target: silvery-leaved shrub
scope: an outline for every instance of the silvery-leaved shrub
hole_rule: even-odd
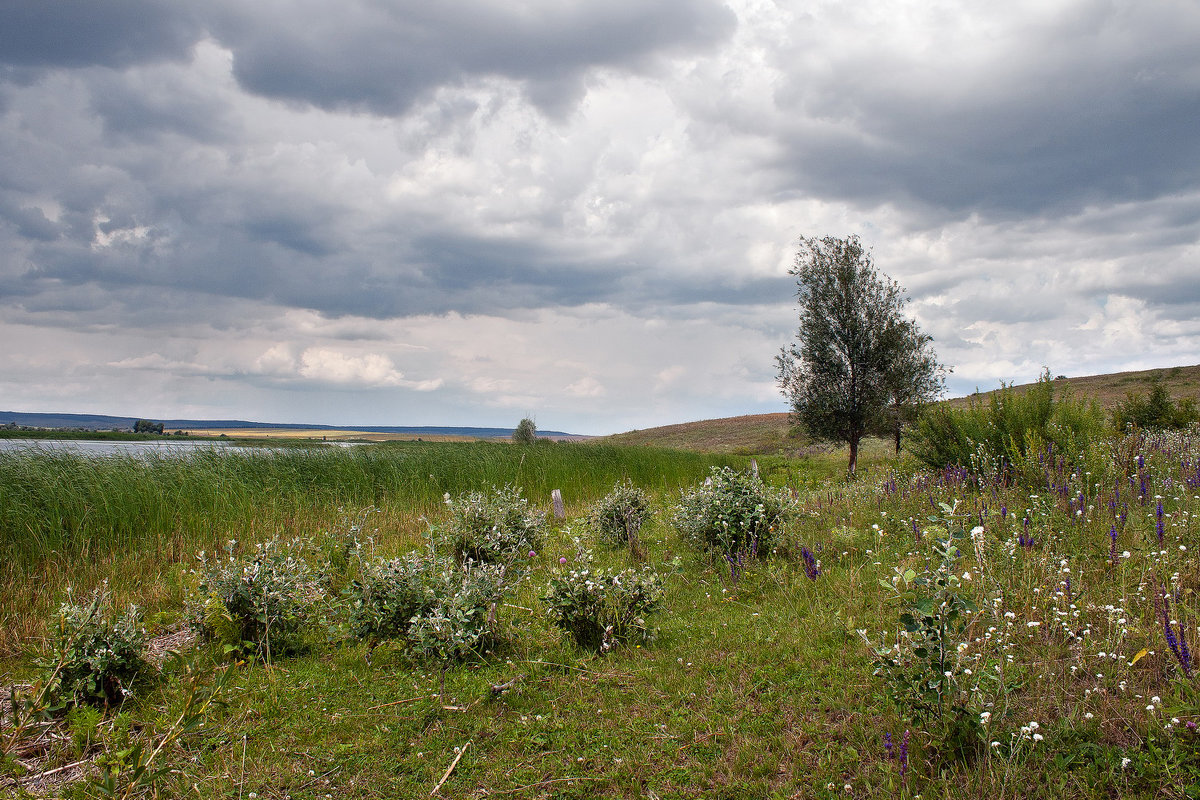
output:
[[[584,522],[597,536],[600,540],[613,545],[622,546],[630,543],[631,538],[635,541],[642,526],[649,520],[653,513],[649,495],[627,480],[615,485],[612,491],[589,508]]]
[[[97,590],[88,602],[81,604],[66,602],[59,607],[54,633],[54,650],[49,660],[43,662],[43,678],[51,684],[51,693],[67,704],[117,704],[124,700],[138,681],[153,675],[155,671],[145,659],[147,636],[140,609],[132,604],[120,615],[115,615],[108,591]]]
[[[546,513],[531,508],[518,487],[506,486],[489,492],[471,492],[452,499],[448,494],[445,500],[450,509],[450,519],[443,535],[458,562],[506,563],[540,549],[546,529]]]
[[[320,574],[310,566],[303,554],[308,546],[307,540],[298,539],[285,542],[273,540],[255,546],[253,554],[235,554],[236,542],[229,542],[225,557],[210,560],[203,551],[199,556],[201,566],[199,583],[190,601],[192,627],[203,637],[236,648],[251,648],[267,654],[287,652],[295,647],[317,604],[324,596]]]
[[[711,552],[736,558],[745,555],[752,556],[769,553],[779,539],[783,524],[789,511],[787,498],[783,493],[772,490],[754,473],[735,470],[729,467],[714,468],[706,482],[683,494],[674,511],[674,526],[694,544]]]
[[[495,632],[495,611],[498,604],[514,585],[507,566],[498,564],[481,564],[469,561],[461,565],[451,563],[435,575],[432,601],[410,620],[407,635],[408,647],[419,657],[440,661],[444,665],[482,655],[492,643]]]
[[[550,619],[582,648],[604,652],[621,642],[637,639],[645,640],[651,637],[653,631],[647,626],[646,617],[659,608],[663,595],[663,586],[660,576],[648,568],[619,571],[588,566],[582,569],[564,571],[552,577],[543,600],[547,606]]]
[[[355,636],[366,639],[404,638],[416,655],[444,661],[462,660],[485,649],[492,632],[494,607],[519,581],[519,573],[502,564],[460,563],[429,548],[397,558],[380,560],[364,567],[360,578],[350,584],[347,591],[351,612],[351,629]]]

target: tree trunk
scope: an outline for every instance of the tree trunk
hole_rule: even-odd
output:
[[[848,473],[853,476],[855,474],[859,447],[859,438],[852,438],[849,442],[850,451]]]
[[[894,433],[895,454],[898,456],[901,450],[901,432],[902,427],[898,416],[897,418]]]

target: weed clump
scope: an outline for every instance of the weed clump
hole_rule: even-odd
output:
[[[625,546],[636,541],[640,530],[653,514],[649,495],[626,479],[615,485],[611,492],[590,507],[584,523],[602,542],[616,546]]]
[[[530,508],[528,500],[521,495],[521,488],[509,485],[489,493],[474,491],[453,499],[447,494],[444,500],[450,509],[450,518],[444,537],[458,562],[502,563],[511,561],[528,552],[540,549],[546,531],[546,517],[544,513]]]
[[[56,623],[54,651],[50,659],[43,664],[44,677],[51,694],[69,705],[90,704],[119,705],[130,693],[135,683],[154,673],[145,658],[147,635],[142,623],[142,612],[137,606],[130,605],[123,614],[116,616],[112,613],[110,594],[103,590],[97,590],[86,604],[64,603],[59,607]]]
[[[289,542],[270,541],[256,545],[253,553],[246,556],[235,556],[236,541],[229,542],[225,559],[209,561],[205,553],[201,552],[202,575],[190,601],[190,624],[203,638],[221,643],[232,649],[252,649],[268,656],[296,649],[302,632],[311,618],[315,606],[324,596],[320,576],[303,557],[308,545],[307,540],[297,539]]]
[[[753,556],[770,552],[780,538],[781,530],[788,514],[788,501],[781,493],[770,490],[755,473],[734,471],[731,467],[713,468],[709,478],[704,484],[684,493],[674,511],[674,524],[683,535],[697,546],[710,552],[737,559],[743,555]]]
[[[644,618],[658,609],[663,596],[662,580],[658,574],[649,569],[627,569],[623,571],[587,568],[560,573],[551,578],[544,600],[553,623],[567,633],[580,647],[604,653],[619,643],[635,639],[647,640],[653,636]]]

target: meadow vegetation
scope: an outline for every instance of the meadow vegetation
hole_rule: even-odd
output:
[[[485,797],[1192,797],[1200,793],[1200,684],[1192,654],[1200,641],[1196,515],[1200,513],[1200,440],[1193,431],[1111,433],[1063,398],[1032,396],[966,412],[1008,421],[1004,439],[974,439],[962,457],[932,466],[868,440],[854,481],[844,479],[844,454],[812,452],[802,459],[760,458],[755,480],[748,459],[608,445],[404,445],[357,450],[85,461],[56,453],[0,457],[4,573],[5,685],[22,684],[0,731],[6,792],[43,791],[37,773],[82,761],[63,796],[334,797],[414,796]],[[119,690],[86,696],[63,688],[68,658],[88,663],[93,623],[133,625],[127,602],[143,606],[148,637],[194,629],[201,639],[181,656],[115,679],[71,683]],[[569,500],[566,519],[543,516],[554,487]],[[91,615],[77,600],[98,587],[110,598]],[[636,515],[636,548],[623,521]]]

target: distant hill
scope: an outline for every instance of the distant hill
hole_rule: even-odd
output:
[[[627,432],[605,437],[604,441],[619,444],[674,448],[698,451],[743,454],[771,453],[802,446],[807,443],[804,437],[796,438],[789,429],[788,413],[772,413],[692,422]]]
[[[1156,378],[1161,380],[1173,398],[1192,397],[1200,399],[1200,365],[1195,365],[1077,377],[1056,375],[1055,386],[1069,389],[1076,397],[1095,399],[1106,412],[1110,412],[1131,393],[1145,395],[1149,393],[1151,384]],[[953,407],[968,405],[973,400],[986,399],[995,389],[960,398],[955,398],[944,401]],[[1020,392],[1034,384],[1023,384],[1012,387]]]
[[[312,424],[290,424],[255,422],[239,420],[152,419],[156,423],[161,422],[166,430],[251,430],[336,431],[460,437],[487,439],[510,438],[513,432],[512,428],[418,426],[339,426]],[[56,413],[0,412],[0,426],[12,423],[24,427],[93,430],[131,430],[138,418],[103,415]],[[585,438],[563,432],[538,430],[538,436],[548,438]]]
[[[616,434],[603,439],[612,443],[664,447],[711,452],[754,454],[772,453],[802,448],[810,444],[803,435],[789,428],[787,412],[726,418],[677,424]],[[1108,413],[1130,393],[1148,394],[1151,383],[1156,377],[1161,379],[1174,398],[1193,397],[1200,399],[1200,365],[1078,377],[1060,377],[1055,384],[1057,388],[1068,390],[1078,397],[1095,399]],[[965,407],[973,400],[986,402],[990,391],[941,401],[953,407]],[[1012,388],[1017,391],[1023,391],[1033,384],[1022,384]]]

